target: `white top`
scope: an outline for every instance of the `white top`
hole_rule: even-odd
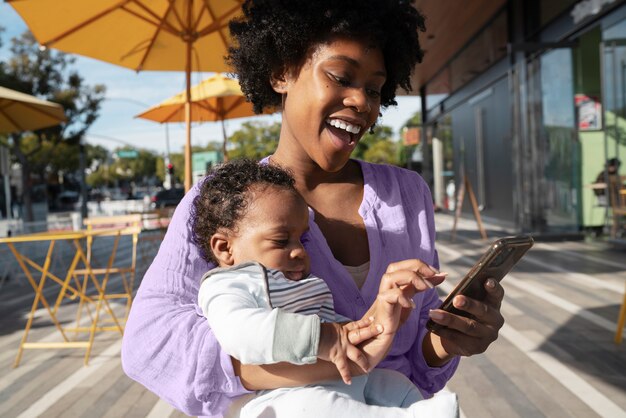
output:
[[[321,279],[311,275],[299,281],[288,280],[279,270],[266,269],[260,263],[248,262],[233,267],[212,269],[203,276],[198,296],[198,302],[214,333],[221,346],[229,355],[236,358],[244,364],[269,364],[285,361],[295,364],[316,363],[319,341],[320,321],[337,321],[344,318],[335,314],[332,296],[325,282]]]
[[[359,266],[350,266],[344,265],[344,266],[348,272],[352,277],[358,288],[361,289],[366,279],[369,272],[370,266],[370,262],[369,261]]]

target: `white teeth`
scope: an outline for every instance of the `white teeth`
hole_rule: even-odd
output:
[[[357,134],[359,133],[361,129],[359,126],[350,124],[344,121],[337,119],[327,119],[326,122],[332,126],[345,130],[350,133]]]

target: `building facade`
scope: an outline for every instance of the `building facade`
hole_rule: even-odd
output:
[[[423,38],[426,51],[424,62],[417,67],[414,83],[423,99],[423,138],[425,161],[425,176],[432,184],[436,204],[451,209],[454,205],[450,191],[458,188],[466,177],[469,181],[484,219],[515,231],[548,234],[577,233],[588,228],[602,228],[608,216],[606,204],[592,186],[610,158],[626,159],[626,0],[509,0],[474,0],[470,2],[455,2],[459,10],[455,12],[448,3],[422,1],[417,4],[427,18],[427,30]],[[425,96],[438,97],[434,105],[426,108]],[[471,215],[471,206],[466,203],[463,210]],[[620,173],[625,174],[626,164],[621,164]]]

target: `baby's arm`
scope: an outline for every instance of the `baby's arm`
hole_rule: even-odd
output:
[[[368,361],[356,347],[348,342],[348,333],[362,334],[361,339],[356,339],[357,343],[381,331],[374,326],[370,327],[371,321],[360,321],[347,327],[338,324],[322,323],[317,315],[305,315],[286,312],[280,309],[272,309],[267,300],[263,274],[257,265],[250,265],[235,270],[212,273],[202,283],[199,294],[199,304],[223,350],[244,364],[271,364],[279,362],[287,362],[298,365],[315,363],[318,358],[334,362],[345,381],[349,382],[348,358],[353,361],[365,372],[368,368]]]
[[[265,291],[263,280],[256,271],[256,266],[252,265],[248,268],[212,274],[201,285],[198,298],[199,304],[223,350],[244,364],[271,364],[283,361],[295,364],[308,364],[316,362],[320,330],[320,318],[314,315],[298,315],[271,308],[264,295]]]

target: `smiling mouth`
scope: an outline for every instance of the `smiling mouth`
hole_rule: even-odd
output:
[[[334,119],[328,118],[325,122],[336,137],[340,138],[344,142],[350,146],[354,145],[358,139],[358,135],[361,131],[362,127],[358,125],[352,124],[340,119]]]
[[[346,131],[349,133],[353,134],[357,134],[361,131],[361,127],[357,125],[351,124],[345,121],[338,119],[330,119],[330,118],[326,120],[326,123],[332,126]]]

